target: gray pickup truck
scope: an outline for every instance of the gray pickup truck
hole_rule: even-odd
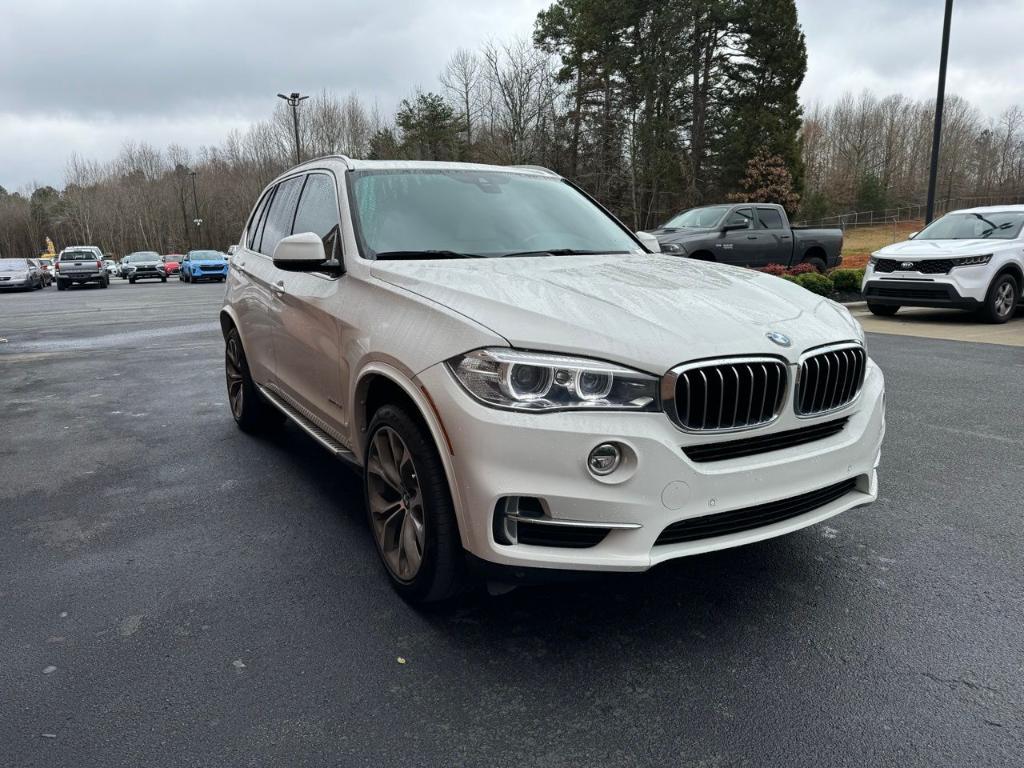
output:
[[[837,229],[791,227],[785,209],[778,205],[763,203],[743,203],[705,206],[684,211],[662,226],[650,232],[657,237],[663,253],[756,268],[776,263],[787,267],[807,262],[821,272],[841,264],[843,232]]]
[[[103,264],[104,256],[101,250],[95,246],[74,246],[65,249],[59,254],[56,264],[56,278],[58,290],[63,291],[71,285],[92,282],[96,283],[102,288],[107,288],[109,284],[109,276]]]

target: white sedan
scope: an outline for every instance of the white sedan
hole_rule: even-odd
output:
[[[869,310],[876,315],[892,316],[903,306],[946,307],[976,311],[985,321],[1002,324],[1014,316],[1024,284],[1024,205],[1015,205],[958,210],[947,214],[907,240],[881,249],[872,255],[865,273],[863,291]]]

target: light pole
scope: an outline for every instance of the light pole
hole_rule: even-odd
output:
[[[299,134],[298,109],[300,102],[308,98],[308,96],[301,95],[297,92],[293,92],[289,95],[281,94],[277,94],[279,98],[283,99],[291,107],[293,120],[295,156],[297,165],[301,163],[301,151]]]
[[[929,224],[933,219],[941,136],[945,85],[949,42],[952,8],[953,0],[946,0],[941,49],[932,146],[925,223]]]
[[[201,246],[201,234],[200,227],[202,223],[202,220],[199,216],[198,202],[196,186],[196,171],[191,169],[190,174],[192,182],[194,206],[194,218],[193,220],[196,225],[197,231],[197,246]]]

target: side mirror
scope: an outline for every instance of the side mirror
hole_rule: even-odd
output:
[[[316,234],[312,232],[306,232],[291,235],[280,240],[273,252],[273,263],[275,267],[288,271],[317,271],[322,270],[327,259],[322,239]]]
[[[636,232],[635,234],[638,240],[650,251],[654,253],[658,253],[661,252],[660,244],[656,236],[648,232]]]
[[[918,231],[914,231],[908,235],[908,239],[913,240],[919,233]]]
[[[228,247],[227,251],[227,255],[231,256],[235,253],[238,247],[237,244],[233,244]]]
[[[731,231],[744,230],[748,228],[748,224],[744,223],[735,223],[731,224],[725,224],[721,227],[721,231],[724,233]]]

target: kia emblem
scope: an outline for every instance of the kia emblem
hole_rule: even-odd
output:
[[[908,271],[913,270],[914,266],[914,262],[902,262],[900,266],[901,270]]]

